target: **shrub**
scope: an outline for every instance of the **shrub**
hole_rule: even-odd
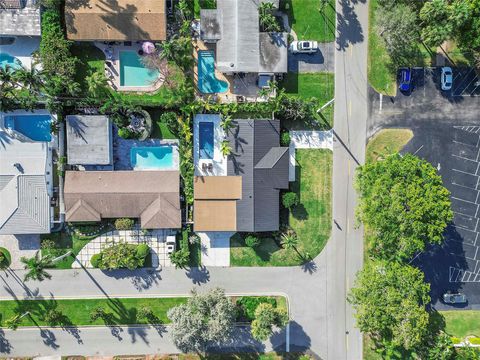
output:
[[[41,243],[41,249],[54,249],[56,247],[56,243],[52,240],[48,239],[43,239]]]
[[[102,256],[99,252],[99,254],[95,254],[91,257],[90,261],[91,265],[95,268],[99,268],[99,265],[102,259],[101,260]]]
[[[137,133],[131,130],[128,127],[118,128],[118,134],[121,138],[126,139],[134,139],[137,135]]]
[[[277,303],[275,298],[267,297],[242,297],[236,300],[236,304],[240,311],[240,317],[243,317],[245,320],[250,321],[254,320],[255,316],[255,312],[259,304],[266,303],[270,304],[274,307],[276,307]]]
[[[121,243],[108,247],[101,251],[99,259],[97,263],[99,268],[105,270],[110,270],[122,268],[127,268],[131,270],[135,269],[144,265],[145,257],[138,257],[138,250],[139,245],[130,244],[126,243]]]
[[[11,261],[11,256],[8,250],[0,247],[0,269],[4,269],[6,268],[10,265]]]
[[[176,113],[172,112],[164,112],[160,117],[160,122],[167,124],[168,129],[174,134],[178,134],[179,128],[179,124],[178,119]]]
[[[284,146],[289,146],[291,140],[290,135],[288,131],[283,131],[281,134],[281,145]]]
[[[136,253],[137,258],[142,259],[146,258],[150,252],[150,249],[148,245],[146,244],[141,244],[137,246]]]
[[[249,234],[245,239],[245,244],[249,247],[253,248],[258,246],[260,244],[260,240],[257,236],[253,234]]]
[[[176,251],[171,254],[170,255],[170,259],[172,263],[173,264],[174,264],[176,268],[184,268],[189,265],[190,257],[190,253],[188,249],[189,248],[183,248],[181,249]]]
[[[469,343],[473,345],[480,345],[480,338],[476,337],[470,337],[472,338],[468,338]]]
[[[133,228],[134,224],[134,220],[129,218],[120,218],[115,220],[115,226],[116,230],[130,230]]]
[[[282,197],[282,203],[285,208],[290,209],[295,206],[299,204],[299,199],[298,194],[297,194],[294,192],[286,192],[288,193],[284,193]]]

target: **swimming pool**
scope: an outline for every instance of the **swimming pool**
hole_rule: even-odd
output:
[[[4,125],[5,127],[16,131],[24,135],[30,139],[34,141],[44,142],[48,142],[52,140],[51,131],[51,124],[52,120],[50,115],[30,114],[26,115],[4,115]]]
[[[21,68],[22,64],[20,60],[6,53],[0,53],[0,68],[5,69],[5,68],[8,64],[11,68],[16,69]]]
[[[132,51],[120,51],[120,57],[119,55],[120,65],[120,86],[127,86],[136,87],[151,86],[157,79],[160,73],[156,70],[152,70],[145,67],[142,63],[139,56],[136,52]]]
[[[152,147],[135,147],[131,148],[131,164],[134,169],[139,170],[161,170],[172,169],[174,165],[173,158],[173,150],[172,146],[168,145]]]
[[[213,159],[214,153],[214,122],[199,122],[199,151],[200,159]]]
[[[227,91],[229,86],[227,82],[220,80],[215,77],[215,64],[214,55],[213,51],[200,51],[198,54],[198,87],[201,92],[206,94],[217,93],[222,93]]]

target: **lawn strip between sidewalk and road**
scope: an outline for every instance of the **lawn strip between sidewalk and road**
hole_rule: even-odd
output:
[[[53,310],[61,314],[61,319],[57,321],[55,325],[64,326],[121,325],[164,324],[170,323],[166,313],[172,308],[187,302],[188,297],[164,297],[160,298],[121,298],[75,299],[17,300],[6,300],[0,301],[0,327],[7,327],[8,321],[18,316],[22,318],[19,326],[53,326],[46,319],[46,315]],[[259,303],[271,300],[276,308],[284,309],[288,314],[288,300],[283,296],[234,296],[231,301],[237,302],[243,298],[257,299]],[[93,320],[91,314],[101,307],[107,315]],[[148,319],[139,315],[139,310],[143,308],[151,310],[152,316]],[[239,307],[238,316],[242,318],[243,308]]]
[[[480,311],[472,310],[456,310],[452,311],[438,311],[444,318],[446,326],[445,327],[445,332],[450,335],[454,337],[463,338],[467,336],[473,336],[480,337]]]

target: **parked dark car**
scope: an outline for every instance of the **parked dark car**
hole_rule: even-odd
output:
[[[400,69],[399,80],[399,89],[403,92],[407,92],[411,90],[411,87],[412,73],[410,68],[402,68]]]
[[[463,304],[467,303],[467,299],[465,294],[459,293],[446,293],[444,294],[443,295],[443,301],[448,304]]]

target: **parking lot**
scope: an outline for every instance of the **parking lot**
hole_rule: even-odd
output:
[[[445,244],[441,246],[433,246],[416,258],[413,263],[425,270],[426,280],[431,283],[432,291],[432,301],[437,309],[452,308],[440,302],[441,295],[447,291],[466,293],[468,300],[467,308],[480,309],[480,194],[480,121],[479,126],[457,125],[449,125],[427,126],[414,129],[414,137],[404,150],[424,158],[439,170],[445,186],[450,190],[454,217],[453,222],[448,228],[445,235]]]

